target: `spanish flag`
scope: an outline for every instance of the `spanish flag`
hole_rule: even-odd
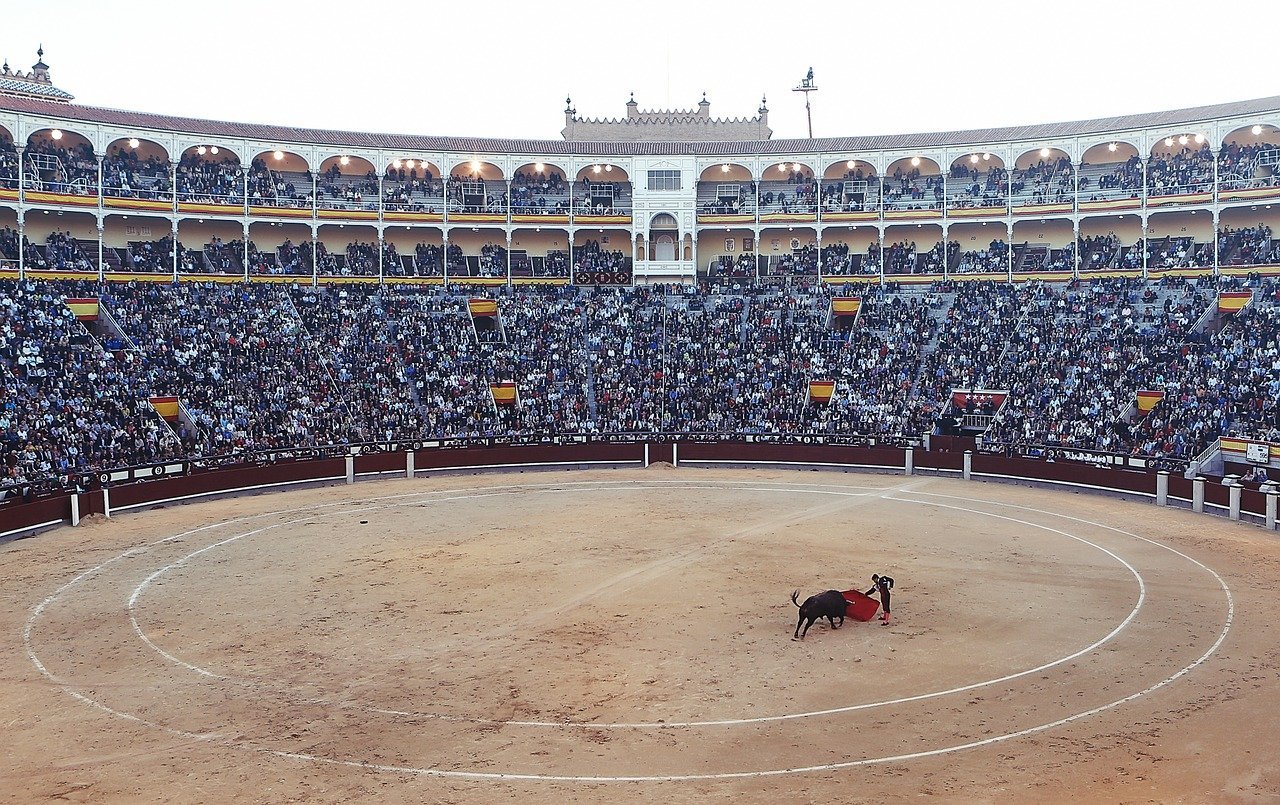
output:
[[[491,384],[490,388],[494,401],[498,405],[514,405],[517,401],[517,388],[515,384],[510,382]]]
[[[498,309],[497,301],[492,299],[478,298],[473,298],[469,300],[469,306],[470,312],[473,318],[486,317],[497,317]]]
[[[1139,412],[1144,415],[1150,412],[1165,396],[1165,392],[1157,390],[1138,390],[1136,394],[1136,404]]]
[[[169,422],[174,422],[178,420],[179,414],[179,398],[175,396],[156,396],[148,398],[150,403],[159,416]]]
[[[860,310],[861,302],[860,297],[832,297],[831,310],[833,316],[856,316]]]
[[[1219,292],[1218,297],[1218,312],[1221,313],[1233,314],[1237,313],[1252,301],[1253,295],[1252,291],[1244,291],[1240,292]]]
[[[85,321],[94,321],[98,319],[99,315],[99,298],[65,298],[65,305],[71,310],[78,320]]]
[[[810,401],[815,403],[824,404],[829,404],[832,398],[834,390],[835,381],[825,380],[814,380],[809,382],[808,391]]]

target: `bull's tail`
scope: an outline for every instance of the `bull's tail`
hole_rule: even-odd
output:
[[[801,606],[798,600],[798,596],[799,590],[794,590],[791,596],[791,600],[797,607]]]

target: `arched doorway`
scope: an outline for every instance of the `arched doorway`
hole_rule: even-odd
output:
[[[671,214],[661,213],[653,217],[650,228],[651,232],[652,254],[651,259],[661,262],[673,262],[677,260],[677,247],[678,227],[676,219]]]

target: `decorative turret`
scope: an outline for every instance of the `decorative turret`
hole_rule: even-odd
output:
[[[23,74],[20,70],[12,72],[6,59],[0,71],[0,94],[63,102],[71,101],[74,96],[52,85],[49,65],[43,61],[44,50],[41,44],[37,51],[37,60],[29,73]]]
[[[760,121],[767,126],[767,120],[768,112],[766,96],[762,94],[761,104],[758,110],[758,114]]]
[[[41,43],[37,51],[38,59],[36,63],[32,67],[32,72],[31,76],[32,80],[38,81],[44,83],[51,83],[49,72],[49,66],[43,62],[44,51]]]
[[[571,97],[567,95],[566,98],[566,106],[564,112],[567,126],[572,123],[576,114],[576,111],[573,107]]]
[[[634,92],[631,92],[629,99],[626,105],[627,109],[627,119],[634,119],[639,117],[638,105],[634,97]]]

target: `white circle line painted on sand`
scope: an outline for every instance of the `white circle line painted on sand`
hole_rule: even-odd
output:
[[[34,623],[47,607],[71,587],[117,560],[139,552],[139,548],[133,548],[79,575],[61,587],[34,608],[24,628],[24,639],[29,657],[39,671],[76,700],[118,717],[157,728],[172,734],[197,740],[218,742],[280,757],[354,768],[424,776],[487,780],[519,780],[588,783],[632,782],[667,782],[759,778],[905,761],[966,750],[1009,740],[1055,728],[1111,709],[1167,686],[1208,660],[1222,645],[1233,624],[1234,601],[1229,587],[1217,572],[1197,560],[1163,543],[1104,524],[1014,504],[996,503],[1000,505],[1064,517],[1132,537],[1166,549],[1185,558],[1212,574],[1227,597],[1228,615],[1216,641],[1196,660],[1163,680],[1120,699],[1049,723],[977,741],[914,753],[876,758],[867,758],[830,764],[779,769],[681,775],[594,776],[580,775],[516,774],[409,767],[324,757],[307,753],[287,752],[229,740],[213,734],[193,733],[152,722],[135,715],[115,710],[64,684],[48,670],[35,654],[30,641]]]
[[[1136,580],[1139,588],[1137,600],[1131,611],[1112,631],[1093,643],[1068,655],[1028,669],[995,678],[937,691],[890,699],[804,712],[738,718],[676,721],[618,722],[503,720],[352,705],[357,709],[392,716],[452,722],[534,728],[620,729],[661,729],[721,727],[775,722],[834,715],[937,698],[1000,684],[1045,671],[1088,654],[1118,636],[1138,616],[1146,597],[1146,585],[1140,573],[1127,561],[1113,552],[1088,540],[1051,527],[998,514],[982,512],[952,505],[909,500],[890,497],[898,488],[886,488],[879,497],[915,505],[928,505],[973,513],[1032,527],[1072,539],[1101,551],[1124,566]],[[245,532],[199,549],[155,571],[134,588],[127,604],[128,615],[135,632],[148,646],[170,661],[204,676],[219,679],[231,678],[187,662],[160,648],[146,634],[136,619],[135,609],[142,592],[155,580],[165,573],[208,551],[269,530],[307,520],[309,516]],[[713,486],[686,485],[680,488],[699,489],[711,488],[786,493],[806,493],[866,498],[867,493],[844,493],[833,490],[814,490],[734,484]],[[430,502],[442,502],[522,493],[520,491],[486,492],[434,499]],[[616,491],[613,487],[564,490],[553,488],[542,492],[573,491]],[[252,680],[232,680],[239,684],[254,686]],[[645,489],[654,487],[630,485],[627,489]]]

